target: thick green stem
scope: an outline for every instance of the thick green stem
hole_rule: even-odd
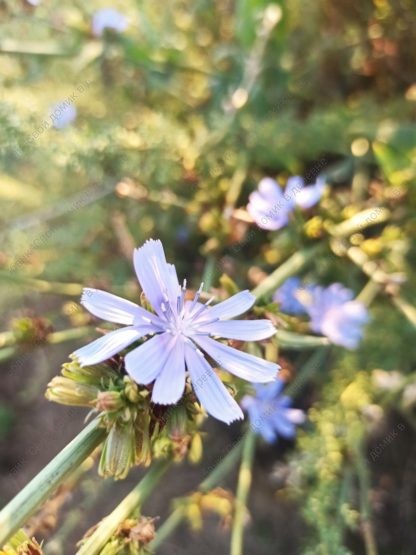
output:
[[[243,441],[239,440],[224,458],[212,471],[198,487],[198,491],[206,492],[217,486],[224,476],[228,474],[235,466],[240,456],[243,445]],[[179,505],[169,516],[163,524],[157,531],[157,534],[154,540],[148,545],[151,550],[156,550],[170,536],[183,520],[185,516],[185,509],[184,505]]]
[[[367,209],[356,214],[349,219],[333,227],[329,232],[335,237],[345,237],[361,231],[370,226],[379,224],[389,220],[391,214],[388,209],[380,207],[376,207]]]
[[[279,346],[289,349],[293,349],[297,350],[308,349],[330,345],[329,339],[325,337],[314,336],[310,335],[303,335],[283,330],[277,330],[277,337]]]
[[[317,245],[300,251],[299,251],[294,254],[256,287],[252,290],[252,294],[256,296],[258,299],[273,292],[288,278],[299,272],[312,258],[316,256],[317,252],[321,245]]]
[[[254,432],[251,429],[247,431],[244,441],[242,459],[239,475],[236,499],[235,513],[234,518],[231,538],[230,555],[243,555],[243,541],[244,523],[248,496],[252,479],[252,466],[254,457],[256,440]]]
[[[97,419],[92,422],[77,436],[38,474],[34,478],[23,490],[7,504],[0,513],[0,547],[4,544],[25,522],[43,502],[47,500],[70,473],[74,471],[95,448],[100,444],[106,432],[100,427]]]
[[[86,541],[78,551],[76,555],[94,555],[100,552],[121,523],[131,515],[135,510],[139,508],[152,492],[160,480],[171,464],[171,460],[157,461],[136,486],[107,517],[104,518],[94,532]]]

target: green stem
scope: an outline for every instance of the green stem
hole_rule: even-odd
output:
[[[321,348],[316,350],[302,367],[300,371],[297,374],[295,378],[285,389],[284,394],[293,397],[297,395],[303,386],[311,380],[315,374],[322,366],[328,354],[328,348]]]
[[[367,464],[361,449],[359,449],[355,462],[357,475],[358,477],[360,493],[360,507],[362,532],[366,551],[366,555],[378,555],[377,547],[371,520],[371,513],[369,501],[369,480]]]
[[[315,257],[317,252],[321,245],[315,245],[315,246],[307,248],[295,253],[257,286],[252,290],[252,294],[256,296],[258,299],[271,293],[288,278],[297,273],[313,258]]]
[[[242,458],[239,475],[236,499],[235,512],[231,537],[230,555],[243,555],[243,532],[246,509],[247,501],[252,479],[252,466],[254,457],[256,437],[254,433],[250,428],[247,432],[244,440]]]
[[[382,223],[389,220],[391,214],[388,209],[380,207],[376,207],[372,208],[369,208],[356,214],[347,220],[333,227],[329,232],[335,237],[346,237],[354,233],[359,232],[368,227]]]
[[[11,281],[15,284],[23,284],[37,291],[44,293],[51,293],[78,297],[82,294],[83,286],[76,283],[70,283],[52,282],[44,280],[22,276],[15,273],[9,273],[5,271],[0,271],[0,280]]]
[[[216,257],[213,255],[209,255],[206,261],[202,281],[203,281],[205,290],[209,290],[212,285],[214,279],[216,267]]]
[[[92,326],[83,326],[76,328],[70,328],[65,330],[54,332],[48,335],[44,343],[49,344],[58,344],[67,341],[69,341],[83,337],[94,329]],[[19,346],[23,349],[42,345],[42,343],[17,343],[14,337],[14,344],[0,349],[0,363],[11,358],[19,352]]]
[[[217,486],[224,476],[228,474],[235,466],[240,456],[243,445],[243,441],[239,440],[219,464],[218,464],[198,487],[198,491],[206,492]],[[185,516],[185,508],[183,504],[176,507],[163,524],[157,531],[157,534],[153,541],[149,544],[149,548],[153,551],[160,547],[164,541],[168,538],[181,523]]]
[[[325,337],[314,336],[310,335],[304,335],[296,333],[283,330],[278,330],[277,335],[278,345],[285,348],[298,350],[307,349],[326,346],[330,345],[329,339]]]
[[[119,525],[133,513],[136,509],[140,508],[143,503],[151,493],[171,464],[171,460],[157,461],[134,488],[109,515],[102,520],[95,531],[86,541],[75,555],[94,555],[99,553],[117,529]]]
[[[25,488],[4,507],[0,513],[0,547],[18,530],[43,502],[47,500],[70,473],[77,469],[87,456],[100,444],[106,432],[100,427],[97,419],[92,422],[77,436],[45,467],[27,484]]]

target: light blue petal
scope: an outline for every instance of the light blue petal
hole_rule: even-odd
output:
[[[184,343],[183,339],[176,337],[170,351],[169,357],[165,365],[160,373],[157,377],[153,388],[152,397],[152,402],[163,405],[175,404],[181,397],[184,391],[185,385],[185,360]]]
[[[243,415],[242,411],[203,356],[201,352],[196,350],[193,345],[187,343],[185,346],[185,354],[187,369],[190,374],[194,391],[201,404],[210,415],[228,424],[239,419],[243,419]]]
[[[203,326],[199,331],[205,330],[211,335],[220,337],[245,341],[256,341],[265,339],[275,335],[276,330],[270,320],[265,319],[263,320],[239,320],[219,321]]]
[[[171,348],[174,342],[171,334],[165,333],[153,337],[145,342],[141,345],[127,354],[125,358],[125,366],[128,373],[137,383],[147,385],[152,382],[157,378],[164,366],[171,352]]]
[[[156,312],[163,317],[162,303],[169,301],[172,310],[176,312],[177,306],[177,299],[181,291],[174,266],[166,262],[165,255],[162,244],[159,240],[149,240],[140,248],[135,250],[134,255],[134,265],[137,276],[145,295]]]
[[[265,401],[269,401],[274,399],[278,397],[284,386],[285,382],[278,377],[276,380],[270,383],[264,384],[256,384],[254,385],[256,393],[256,397],[261,400]]]
[[[322,196],[324,189],[324,183],[318,183],[315,185],[311,185],[304,188],[296,195],[296,204],[301,208],[306,210],[318,203]]]
[[[252,382],[259,383],[269,382],[274,380],[280,368],[278,365],[260,358],[225,345],[206,336],[194,336],[195,342],[217,362],[223,368],[241,378]]]
[[[228,319],[233,318],[249,310],[253,305],[256,299],[247,289],[236,294],[212,307],[207,308],[207,310],[203,312],[203,316],[199,321],[203,322],[203,320],[211,320],[215,318],[224,319]]]
[[[296,433],[296,428],[294,424],[286,418],[286,416],[280,412],[276,414],[274,420],[274,424],[277,431],[279,435],[287,439],[293,439]]]
[[[110,332],[89,344],[75,351],[72,355],[76,356],[82,366],[93,365],[105,361],[121,351],[126,347],[143,336],[143,333],[135,327],[126,327]]]
[[[302,193],[304,186],[304,181],[302,177],[298,176],[294,176],[289,178],[286,185],[285,189],[284,198],[292,210],[296,203],[298,196]]]
[[[129,301],[112,294],[100,290],[89,288],[84,288],[81,300],[81,304],[90,312],[97,317],[110,322],[127,325],[127,326],[135,324],[141,315],[150,318],[154,317],[152,314],[135,304]],[[142,320],[142,324],[146,323]]]

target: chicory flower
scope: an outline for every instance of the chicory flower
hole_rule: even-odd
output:
[[[314,285],[310,284],[303,284],[299,277],[290,277],[277,289],[273,295],[273,300],[279,303],[281,311],[288,314],[297,315],[306,314],[306,310],[302,300],[303,294],[313,291]]]
[[[255,395],[246,395],[242,400],[241,405],[248,413],[251,426],[254,432],[262,436],[265,441],[269,443],[274,443],[281,437],[288,439],[294,439],[296,432],[296,426],[305,422],[305,413],[299,409],[292,408],[292,398],[281,394],[284,386],[284,381],[278,378],[275,382],[264,385],[254,385]]]
[[[295,176],[288,179],[284,192],[276,181],[268,177],[264,178],[259,182],[258,190],[250,194],[247,210],[260,228],[268,230],[276,230],[280,229],[288,224],[290,216],[297,206],[303,209],[309,209],[321,199],[325,185],[325,181],[319,177],[314,185],[310,185],[306,187],[303,178]]]
[[[305,308],[311,319],[310,326],[314,332],[321,333],[326,336],[335,344],[343,346],[349,349],[354,349],[358,347],[363,335],[363,327],[369,320],[368,310],[364,304],[353,299],[354,295],[352,291],[344,287],[340,283],[335,283],[326,288],[316,286],[305,301]]]
[[[275,334],[275,328],[269,320],[231,320],[246,311],[254,304],[255,298],[249,291],[243,291],[212,307],[199,301],[202,284],[192,301],[185,300],[186,290],[186,279],[180,287],[174,265],[167,263],[161,241],[150,240],[134,252],[134,267],[145,296],[156,313],[151,313],[138,305],[106,292],[94,289],[85,288],[81,302],[94,316],[125,326],[107,334],[73,353],[82,366],[95,364],[110,358],[138,340],[148,336],[153,336],[127,353],[124,359],[127,372],[137,383],[147,385],[153,383],[152,402],[163,405],[175,404],[184,392],[187,371],[191,379],[196,396],[209,414],[227,423],[243,417],[242,411],[211,367],[203,353],[209,355],[218,365],[240,378],[253,382],[268,382],[274,380],[280,366],[216,341],[214,337],[251,341],[263,340]]]
[[[117,10],[113,8],[104,8],[99,10],[98,10],[93,14],[91,26],[92,26],[92,32],[94,36],[98,37],[102,36],[105,30],[110,30],[121,33],[125,31],[127,27],[128,23],[126,17],[121,13]]]
[[[77,110],[74,104],[63,101],[63,102],[55,104],[51,107],[49,112],[49,116],[52,122],[53,127],[60,130],[65,128],[71,125],[75,120],[77,116]]]

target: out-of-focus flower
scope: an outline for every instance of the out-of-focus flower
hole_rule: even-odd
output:
[[[93,35],[97,37],[102,36],[105,30],[110,30],[121,33],[127,29],[128,23],[127,18],[117,10],[113,8],[104,8],[99,10],[98,10],[93,14],[91,26]]]
[[[363,327],[369,320],[368,310],[364,304],[353,299],[354,295],[352,291],[342,286],[342,284],[336,283],[326,288],[316,286],[304,301],[305,308],[311,319],[310,326],[314,332],[321,333],[326,336],[334,343],[349,349],[353,349],[357,348],[362,338],[363,332]]]
[[[288,314],[297,315],[306,314],[306,310],[302,301],[302,297],[312,291],[315,285],[309,284],[304,285],[299,277],[290,277],[276,290],[273,296],[273,300],[279,303],[281,311]]]
[[[275,328],[269,320],[229,320],[251,308],[256,298],[249,291],[242,291],[213,307],[199,302],[202,284],[192,301],[186,301],[186,279],[180,287],[174,265],[167,263],[161,241],[150,240],[134,252],[134,264],[137,276],[147,300],[156,312],[150,312],[131,302],[106,292],[94,289],[85,289],[81,302],[94,316],[126,326],[107,334],[74,353],[82,366],[96,364],[110,358],[138,340],[148,335],[152,337],[126,355],[124,361],[127,372],[137,383],[147,385],[153,383],[152,402],[162,405],[176,404],[183,395],[187,368],[196,396],[209,414],[227,423],[243,417],[242,411],[211,367],[202,352],[207,353],[219,366],[243,379],[259,383],[272,381],[276,376],[279,366],[216,341],[212,337],[251,341],[263,340],[275,334]]]
[[[77,116],[77,110],[74,104],[70,103],[67,101],[63,101],[55,104],[50,108],[49,114],[52,124],[55,129],[63,129],[67,127],[72,124],[75,120]]]
[[[258,189],[250,195],[247,210],[260,228],[268,230],[276,230],[280,229],[288,224],[290,216],[297,205],[303,209],[309,209],[319,201],[323,193],[325,182],[322,178],[318,177],[314,185],[305,186],[303,178],[295,176],[288,179],[284,192],[276,181],[270,178],[264,178],[259,182]]]
[[[262,436],[266,442],[271,443],[277,441],[279,437],[283,437],[287,439],[293,439],[296,433],[296,426],[305,422],[305,413],[299,409],[292,408],[292,399],[281,394],[284,384],[283,380],[278,379],[274,382],[266,385],[255,385],[255,395],[248,395],[243,398],[241,402],[242,407],[248,412],[251,426],[254,432]]]

